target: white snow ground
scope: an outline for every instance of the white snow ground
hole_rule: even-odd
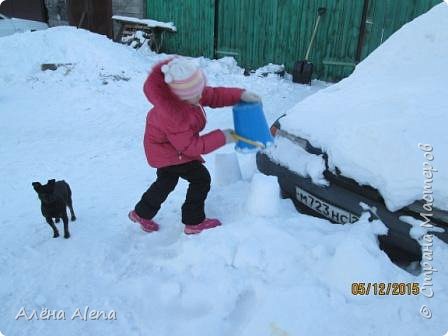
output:
[[[162,226],[160,233],[148,234],[127,219],[127,213],[155,177],[155,170],[147,166],[142,146],[145,117],[150,106],[143,96],[142,85],[150,66],[165,56],[117,45],[100,36],[71,28],[54,28],[42,32],[26,33],[0,39],[0,214],[0,332],[6,335],[208,335],[277,335],[443,335],[448,329],[446,314],[448,273],[444,267],[448,256],[447,246],[435,238],[433,267],[439,270],[433,276],[434,297],[412,296],[352,296],[351,282],[423,282],[424,275],[414,276],[395,266],[378,247],[376,234],[385,232],[385,227],[379,222],[370,223],[364,218],[354,225],[333,225],[326,221],[298,214],[289,201],[280,199],[276,217],[258,216],[247,212],[252,177],[256,171],[253,155],[238,155],[244,180],[225,186],[213,185],[207,201],[207,215],[223,220],[222,227],[194,236],[183,235],[179,210],[185,195],[187,183],[180,183],[156,217]],[[269,123],[299,101],[327,84],[314,81],[312,87],[298,85],[277,77],[245,77],[231,58],[218,61],[200,59],[211,85],[241,86],[259,93],[264,98],[264,108]],[[40,213],[40,204],[30,182],[65,178],[72,187],[77,221],[70,224],[72,237],[68,240],[51,238],[51,232]],[[208,110],[208,129],[232,127],[231,108]],[[71,318],[77,309],[86,309],[116,313],[116,320],[85,320]],[[38,315],[46,309],[65,313],[65,320],[16,318],[22,307],[30,317],[34,309]],[[40,72],[40,63],[73,63],[56,71]],[[233,152],[231,145],[205,157],[213,177],[215,153]],[[421,318],[419,310],[424,303],[432,310],[432,319]]]

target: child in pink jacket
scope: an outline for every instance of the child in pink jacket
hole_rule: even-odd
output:
[[[189,184],[185,202],[182,207],[182,221],[185,225],[184,233],[193,234],[221,225],[220,220],[205,218],[204,203],[210,188],[210,175],[204,164],[201,155],[209,153],[228,143],[235,141],[231,134],[231,130],[221,130],[217,129],[204,135],[198,134],[204,129],[207,117],[203,106],[221,107],[234,105],[240,101],[253,102],[261,101],[260,97],[253,93],[238,88],[206,87],[206,79],[202,71],[193,60],[177,57],[157,64],[152,70],[144,85],[144,93],[153,106],[147,116],[144,143],[146,157],[150,166],[157,168],[157,179],[142,196],[140,200],[129,214],[131,220],[140,224],[142,229],[148,232],[157,231],[160,227],[153,219],[170,192],[174,190],[180,177],[187,180]]]

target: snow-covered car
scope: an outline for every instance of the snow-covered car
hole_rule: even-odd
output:
[[[300,102],[272,125],[271,131],[275,136],[275,145],[257,155],[257,168],[265,174],[277,176],[283,195],[292,199],[298,210],[325,218],[335,223],[351,223],[356,221],[363,212],[370,212],[372,219],[379,218],[388,228],[388,234],[380,242],[393,246],[417,258],[421,257],[421,239],[426,234],[433,235],[448,243],[448,131],[448,103],[446,90],[448,41],[448,7],[444,2],[400,29],[358,66],[352,75],[338,83],[320,91]]]
[[[37,21],[23,19],[13,18],[8,17],[0,13],[0,37],[14,34],[14,33],[30,31],[34,31],[46,29],[49,27],[46,23]]]

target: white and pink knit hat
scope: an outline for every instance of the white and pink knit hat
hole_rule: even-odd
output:
[[[177,57],[168,63],[162,66],[161,70],[164,74],[164,79],[171,89],[174,94],[182,100],[188,100],[200,96],[206,84],[206,80],[202,71],[194,60],[189,60],[185,58]]]

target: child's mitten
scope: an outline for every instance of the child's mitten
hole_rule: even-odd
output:
[[[241,95],[241,101],[249,103],[254,103],[261,102],[262,98],[255,93],[245,90]]]
[[[232,143],[236,142],[236,138],[233,136],[234,130],[230,129],[225,129],[223,130],[222,130],[225,136],[226,140],[226,144]]]

